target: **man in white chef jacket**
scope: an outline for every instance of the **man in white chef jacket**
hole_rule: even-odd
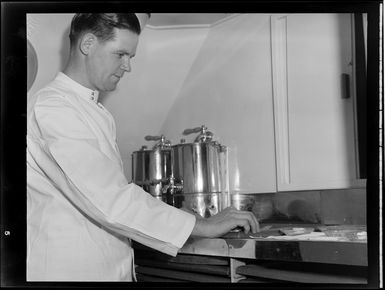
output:
[[[134,258],[131,239],[174,257],[190,236],[213,237],[220,236],[239,225],[246,231],[258,231],[258,223],[252,213],[239,211],[229,208],[210,218],[204,219],[161,202],[134,184],[128,182],[124,175],[123,166],[116,142],[116,131],[113,117],[98,100],[99,91],[113,91],[125,72],[131,72],[130,59],[135,55],[140,33],[149,15],[129,13],[121,14],[110,13],[106,14],[75,14],[71,24],[70,39],[71,43],[70,58],[66,67],[52,82],[35,94],[28,104],[27,143],[27,281],[135,281]]]

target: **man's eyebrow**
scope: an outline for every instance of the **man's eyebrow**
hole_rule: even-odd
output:
[[[119,53],[130,54],[127,50],[121,49],[117,49],[115,52]]]
[[[119,49],[115,51],[117,52],[115,53],[120,53],[128,55],[132,58],[135,57],[135,54],[132,54],[131,56],[130,52],[127,51],[123,49]]]

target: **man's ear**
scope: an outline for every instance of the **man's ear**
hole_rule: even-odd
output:
[[[93,47],[97,42],[97,37],[92,33],[87,33],[82,36],[82,37],[79,44],[80,44],[80,50],[84,55],[88,55]]]

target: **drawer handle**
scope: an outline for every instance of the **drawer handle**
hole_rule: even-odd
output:
[[[342,98],[345,99],[349,99],[351,94],[350,91],[350,76],[351,75],[343,73],[345,74],[342,74]]]

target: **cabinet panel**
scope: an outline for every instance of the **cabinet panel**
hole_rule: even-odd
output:
[[[300,283],[310,283],[361,284],[367,284],[367,271],[366,267],[354,267],[342,265],[338,265],[305,263],[295,263],[263,261],[258,261],[253,264],[238,267],[236,272],[247,277],[262,279],[270,279],[276,282],[280,281]]]
[[[272,16],[272,25],[273,73],[275,127],[277,155],[277,178],[278,190],[303,190],[352,187],[357,185],[356,152],[354,118],[354,103],[352,51],[352,19],[350,14],[298,14],[300,15]]]

